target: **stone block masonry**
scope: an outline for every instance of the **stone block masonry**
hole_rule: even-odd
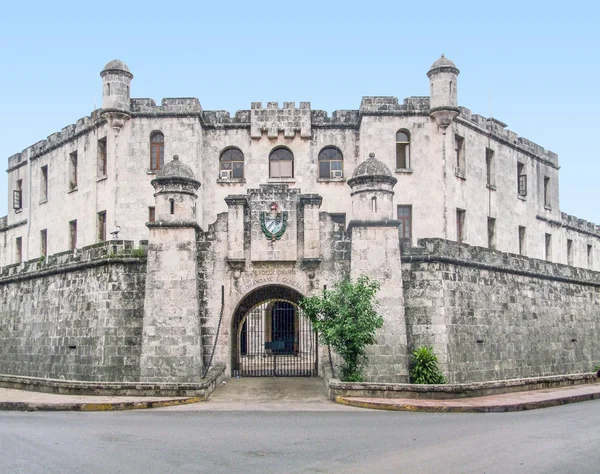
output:
[[[96,381],[138,381],[140,374],[140,355],[145,284],[145,259],[139,251],[131,252],[132,243],[112,241],[80,249],[75,253],[69,252],[4,268],[0,276],[0,373],[36,377]]]
[[[450,382],[457,383],[588,372],[600,361],[600,273],[437,239],[419,240],[420,247],[406,250],[402,256],[403,280],[409,351],[421,345],[432,345]]]

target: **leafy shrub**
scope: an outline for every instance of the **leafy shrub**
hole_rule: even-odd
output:
[[[376,302],[375,295],[379,288],[379,283],[364,276],[360,276],[355,283],[348,280],[341,281],[335,285],[334,289],[324,291],[322,295],[309,296],[302,299],[299,305],[311,321],[320,338],[320,342],[329,345],[344,359],[340,367],[341,374],[340,378],[344,381],[355,382],[363,382],[363,372],[366,359],[366,347],[374,343],[376,329],[383,327],[383,319],[376,311]]]
[[[412,356],[410,374],[411,383],[418,384],[443,384],[448,382],[440,369],[438,363],[438,358],[434,353],[432,347],[422,346],[413,351]]]

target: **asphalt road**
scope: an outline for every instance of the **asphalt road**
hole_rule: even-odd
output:
[[[0,471],[4,473],[89,473],[252,472],[327,472],[530,473],[546,472],[571,473],[600,473],[600,400],[564,406],[518,413],[492,414],[446,414],[368,411],[357,409],[341,411],[197,411],[181,410],[80,413],[0,412]]]

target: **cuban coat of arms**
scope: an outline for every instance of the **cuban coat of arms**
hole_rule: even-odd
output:
[[[268,239],[272,241],[279,240],[284,233],[287,227],[288,211],[279,211],[279,205],[275,202],[270,203],[270,212],[260,212],[260,222],[262,231]]]

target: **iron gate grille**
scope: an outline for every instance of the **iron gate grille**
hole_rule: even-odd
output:
[[[250,310],[244,319],[238,335],[239,339],[239,358],[238,369],[234,375],[245,376],[317,376],[317,339],[311,323],[297,306],[286,301],[278,300],[264,302]]]

